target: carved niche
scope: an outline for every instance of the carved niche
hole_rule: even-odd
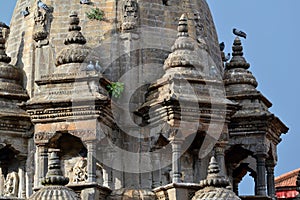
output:
[[[12,173],[8,173],[6,178],[4,182],[4,196],[12,197],[16,197],[18,196],[19,182],[19,178],[17,173],[15,172],[10,172]]]
[[[137,24],[138,16],[138,4],[136,0],[124,0],[123,2],[123,6],[122,11],[123,15],[122,30],[128,30],[136,28]]]

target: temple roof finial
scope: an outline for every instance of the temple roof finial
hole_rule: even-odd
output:
[[[220,170],[217,162],[214,156],[213,156],[210,161],[208,168],[208,174],[206,179],[201,181],[200,184],[202,188],[207,187],[209,186],[226,188],[227,187],[230,185],[229,180],[220,174]]]
[[[5,45],[6,41],[3,36],[2,29],[1,27],[0,29],[0,62],[10,63],[11,59],[9,56],[7,56],[5,48]]]
[[[82,44],[82,45],[86,43],[86,40],[80,31],[81,31],[81,27],[79,25],[80,20],[77,13],[78,12],[72,11],[70,15],[70,18],[69,33],[67,37],[64,42],[65,45],[74,44]]]
[[[45,185],[61,185],[63,186],[69,183],[69,179],[63,176],[61,169],[60,159],[59,158],[56,151],[52,151],[54,152],[51,152],[49,160],[48,171],[45,178],[42,180],[42,184]]]
[[[85,38],[80,31],[81,31],[81,27],[79,25],[80,20],[77,13],[78,12],[72,11],[70,15],[69,32],[65,40],[64,39],[64,44],[67,45],[58,55],[56,59],[56,65],[59,66],[64,64],[75,63],[83,63],[89,54],[91,49],[85,46],[86,42]]]
[[[239,37],[236,37],[233,44],[232,51],[233,49],[232,58],[229,63],[226,63],[226,67],[227,69],[238,68],[242,68],[247,69],[251,66],[250,65],[243,56],[243,47],[241,41]]]
[[[179,20],[178,27],[178,37],[187,37],[189,36],[188,31],[188,19],[186,15],[187,14],[182,14]]]

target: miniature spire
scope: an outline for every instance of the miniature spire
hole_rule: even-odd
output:
[[[65,45],[74,44],[80,44],[84,45],[86,42],[86,40],[80,31],[81,31],[81,27],[79,25],[80,19],[79,21],[78,15],[75,11],[72,11],[71,15],[70,13],[70,21],[69,32],[70,32],[64,42]]]
[[[78,14],[74,11],[71,12],[70,17],[69,33],[64,41],[64,44],[67,45],[58,55],[56,59],[56,64],[57,66],[70,63],[83,63],[88,55],[89,55],[90,50],[88,47],[84,46],[86,44],[86,40],[85,38],[80,31],[81,31],[81,27],[79,25],[80,20],[79,19]]]
[[[210,161],[208,168],[208,174],[206,179],[201,181],[200,184],[201,187],[204,188],[209,186],[216,187],[226,188],[227,187],[230,185],[229,180],[220,174],[220,170],[217,162],[214,156],[213,156]]]
[[[243,47],[241,41],[239,37],[236,37],[234,41],[232,49],[233,51],[232,56],[233,56],[229,63],[226,63],[226,67],[227,69],[238,68],[242,68],[247,69],[251,66],[250,65],[243,56]]]
[[[11,59],[9,56],[7,56],[5,49],[5,45],[6,41],[3,36],[2,30],[0,27],[0,62],[10,63]]]
[[[45,185],[59,185],[63,186],[69,183],[69,178],[64,177],[61,170],[61,166],[59,158],[56,152],[54,150],[50,155],[49,162],[48,171],[45,178],[42,180],[42,184]]]

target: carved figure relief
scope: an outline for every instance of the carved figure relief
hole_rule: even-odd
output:
[[[34,40],[38,43],[37,46],[37,47],[41,47],[42,46],[48,44],[48,40],[46,40],[48,35],[48,33],[46,29],[47,21],[47,14],[45,10],[38,8],[37,8],[34,13],[35,28],[34,31],[33,36],[32,36]]]
[[[85,158],[83,158],[81,159],[75,163],[75,164],[72,170],[73,172],[73,178],[72,182],[75,183],[81,183],[86,181],[88,177],[87,170],[87,159]]]
[[[16,172],[12,172],[8,174],[7,175],[7,176],[4,183],[4,196],[15,197],[17,197],[18,196],[19,178],[17,173]]]
[[[123,15],[122,31],[123,30],[128,30],[133,29],[135,28],[137,24],[138,14],[138,3],[135,1],[137,0],[124,0],[123,7],[123,11],[122,9]]]

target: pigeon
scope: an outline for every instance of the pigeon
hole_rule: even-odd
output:
[[[38,7],[43,9],[48,12],[51,12],[51,9],[44,3],[40,0],[38,0],[37,5],[38,3]]]
[[[229,53],[225,56],[224,61],[225,62],[229,61],[231,57],[230,53]]]
[[[234,34],[238,36],[242,37],[246,39],[247,35],[246,33],[242,31],[235,28],[234,27],[233,32]]]
[[[80,4],[89,4],[90,2],[90,0],[80,0]]]
[[[0,22],[0,28],[4,28],[9,29],[9,26],[2,22]]]
[[[29,15],[30,13],[29,12],[29,8],[27,7],[26,6],[25,10],[23,10],[19,13],[25,17]]]
[[[102,72],[102,68],[99,64],[99,61],[97,59],[95,66],[96,71],[101,72]]]
[[[163,5],[168,6],[168,0],[162,0]]]
[[[95,69],[95,67],[93,63],[92,62],[91,60],[90,63],[87,65],[86,70],[87,71],[94,71]]]
[[[222,41],[219,45],[221,53],[223,50],[224,52],[225,47],[225,43],[223,42]]]

